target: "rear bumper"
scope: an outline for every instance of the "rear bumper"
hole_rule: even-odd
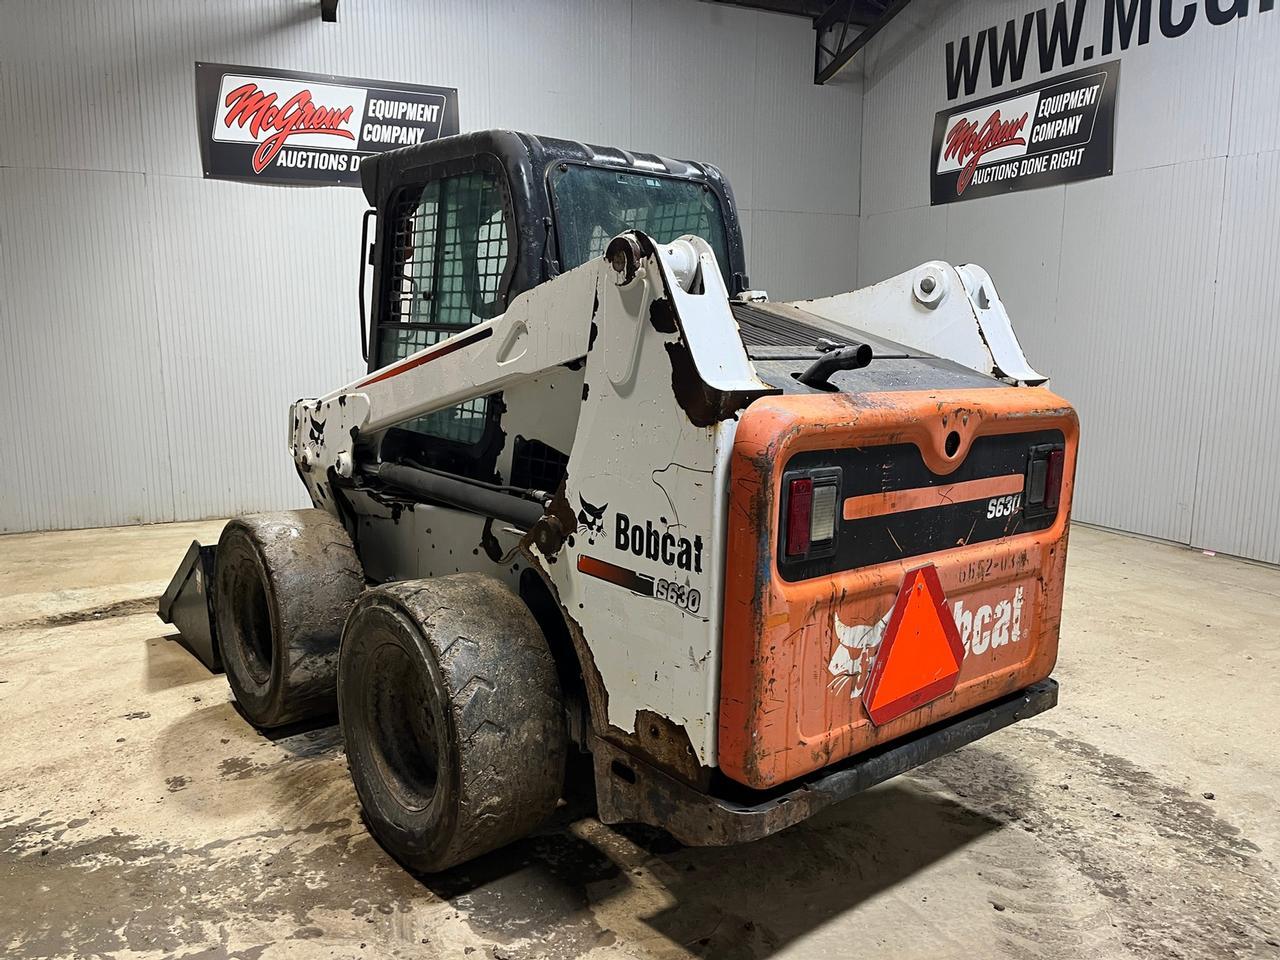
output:
[[[776,790],[754,794],[761,799],[733,800],[713,796],[675,779],[605,741],[596,738],[592,745],[600,820],[606,823],[639,822],[663,828],[684,844],[699,846],[727,845],[759,839],[804,820],[824,808],[1012,724],[1052,708],[1057,703],[1058,683],[1048,678],[1010,696],[928,728]]]

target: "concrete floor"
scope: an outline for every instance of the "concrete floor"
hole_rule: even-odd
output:
[[[156,597],[192,536],[212,540],[221,524],[209,523],[2,537],[0,545],[0,950],[11,956],[402,957],[796,957],[886,955],[935,958],[1280,956],[1280,814],[1280,571],[1078,527],[1073,535],[1061,660],[1061,707],[927,766],[769,840],[732,849],[684,849],[659,834],[565,817],[542,834],[440,878],[415,878],[399,868],[364,832],[334,727],[269,740],[251,729],[232,708],[224,678],[208,674],[153,614]]]

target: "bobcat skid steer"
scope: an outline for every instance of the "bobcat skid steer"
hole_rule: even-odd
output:
[[[367,158],[362,167],[368,266],[367,376],[290,409],[289,448],[315,509],[241,517],[227,524],[213,556],[194,547],[167,598],[169,616],[183,606],[222,659],[240,709],[266,728],[337,712],[357,793],[372,832],[410,868],[439,871],[522,836],[557,806],[570,754],[589,755],[601,821],[657,824],[686,844],[727,844],[766,836],[848,796],[1056,704],[1055,666],[1077,434],[1076,414],[1026,362],[992,281],[979,267],[932,262],[858,292],[793,303],[772,302],[748,284],[740,224],[729,185],[713,166],[494,130],[454,137]]]

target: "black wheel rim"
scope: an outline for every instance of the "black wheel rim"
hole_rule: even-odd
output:
[[[270,680],[274,659],[270,609],[265,585],[255,566],[250,562],[245,562],[236,571],[237,584],[233,594],[240,598],[241,609],[236,620],[244,663],[251,678],[257,685],[266,685]]]
[[[407,810],[417,812],[429,807],[437,786],[440,745],[429,684],[421,669],[399,645],[383,644],[376,649],[369,660],[365,724],[371,733],[373,758],[381,778],[396,801]]]

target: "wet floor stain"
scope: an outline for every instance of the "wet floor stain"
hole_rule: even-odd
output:
[[[184,845],[151,842],[85,816],[61,823],[51,811],[0,822],[0,946],[21,957],[148,951],[230,957],[229,930],[270,929],[295,941],[334,943],[334,915],[369,930],[365,940],[340,939],[354,954],[359,941],[384,954],[390,944],[413,944],[419,956],[453,955],[443,928],[462,929],[485,947],[476,960],[569,960],[597,948],[615,947],[653,957],[684,956],[762,960],[836,920],[849,921],[864,905],[961,851],[1001,936],[991,954],[1009,957],[1147,957],[1213,958],[1279,955],[1274,936],[1280,888],[1256,846],[1203,799],[1186,793],[1127,761],[1047,730],[1023,727],[994,745],[976,744],[764,841],[732,848],[684,848],[660,830],[630,826],[609,828],[571,814],[531,837],[443,874],[417,877],[396,864],[369,836],[346,798],[346,815]],[[218,761],[221,783],[254,777],[307,791],[331,790],[346,774],[336,733],[318,729]],[[218,789],[216,783],[176,774],[167,780],[170,790]],[[107,833],[85,838],[90,823]]]
[[[43,820],[3,821],[0,828],[0,922],[10,955],[28,957],[110,954],[130,950],[172,953],[221,942],[228,922],[283,924],[304,940],[320,928],[314,916],[361,909],[403,912],[425,895],[421,886],[368,842],[360,824],[344,819],[289,829],[270,830],[193,847],[149,843],[139,837],[114,833],[69,843],[60,841],[69,825]],[[302,846],[293,841],[312,836],[323,842]]]
[[[1001,751],[979,744],[927,764],[915,775],[922,783],[943,788],[964,803],[1027,834],[1036,856],[1065,861],[1095,892],[1097,900],[1074,911],[1057,909],[1050,892],[1038,889],[1036,860],[987,849],[980,855],[987,881],[998,888],[1006,940],[1002,952],[1010,956],[1039,956],[1055,947],[1067,947],[1074,956],[1107,956],[1090,950],[1089,926],[1114,930],[1124,948],[1137,957],[1219,958],[1280,957],[1280,883],[1274,866],[1262,857],[1260,849],[1206,802],[1125,759],[1047,729],[1023,726],[1001,737]]]

